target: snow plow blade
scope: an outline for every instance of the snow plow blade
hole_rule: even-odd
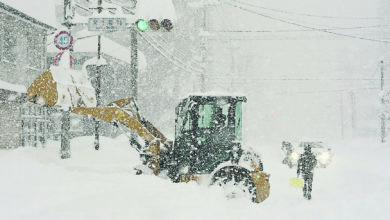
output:
[[[83,72],[65,68],[52,66],[51,68],[36,78],[27,91],[27,100],[33,102],[65,110],[72,109],[76,107],[92,107],[96,106],[96,100],[95,91],[90,82],[86,73]]]
[[[270,174],[269,174],[262,172],[252,172],[254,173],[250,173],[250,175],[255,185],[256,189],[256,202],[258,203],[262,202],[269,197],[270,193],[270,185],[269,180]]]
[[[96,107],[96,102],[95,91],[90,82],[85,72],[59,67],[52,67],[48,70],[39,76],[38,76],[28,89],[27,94],[27,100],[36,103],[67,111],[69,110],[76,115],[88,116],[111,123],[120,123],[136,133],[146,141],[149,145],[136,149],[142,154],[147,154],[152,157],[147,161],[157,175],[159,168],[159,164],[160,146],[161,142],[164,146],[169,146],[167,139],[158,129],[145,119],[138,113],[138,107],[132,98],[126,98],[115,101],[104,107]]]

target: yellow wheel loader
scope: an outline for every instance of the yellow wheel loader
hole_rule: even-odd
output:
[[[244,96],[190,96],[182,100],[176,108],[175,141],[170,141],[151,123],[140,115],[135,101],[131,98],[126,98],[115,101],[104,107],[96,107],[96,99],[90,82],[83,77],[86,73],[58,67],[52,67],[34,81],[27,91],[27,99],[32,102],[66,110],[70,109],[73,114],[88,116],[124,127],[130,132],[134,132],[143,139],[144,143],[132,142],[139,153],[144,167],[152,170],[155,175],[166,175],[174,182],[187,182],[191,180],[212,185],[222,186],[226,189],[225,193],[227,197],[245,196],[257,203],[264,201],[270,194],[269,174],[263,172],[263,165],[258,154],[242,148],[242,103],[247,101]],[[138,173],[142,172],[141,168]]]

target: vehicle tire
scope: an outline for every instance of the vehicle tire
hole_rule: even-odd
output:
[[[212,178],[210,185],[214,185],[222,187],[224,191],[225,196],[229,199],[236,198],[248,198],[251,202],[256,202],[256,188],[254,183],[249,174],[248,170],[244,168],[235,166],[228,166],[230,167],[225,167],[216,172]]]

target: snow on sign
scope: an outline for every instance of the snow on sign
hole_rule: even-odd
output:
[[[65,31],[61,31],[55,36],[54,41],[54,43],[57,48],[61,50],[67,50],[72,46],[73,42],[73,38],[69,32]]]
[[[61,60],[61,58],[64,53],[65,52],[61,52],[57,54],[54,59],[54,64],[55,66],[59,66],[59,64]],[[69,55],[70,61],[70,67],[74,66],[73,65],[73,56],[71,55]]]
[[[88,23],[88,30],[91,31],[121,31],[126,30],[126,18],[89,18]]]

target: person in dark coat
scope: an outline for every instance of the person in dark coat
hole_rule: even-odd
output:
[[[298,161],[297,172],[298,178],[301,173],[304,181],[303,194],[305,198],[309,200],[311,199],[311,195],[313,178],[313,172],[315,167],[317,163],[317,160],[315,156],[311,151],[311,146],[307,143],[304,147],[304,153],[300,155],[300,157]]]

